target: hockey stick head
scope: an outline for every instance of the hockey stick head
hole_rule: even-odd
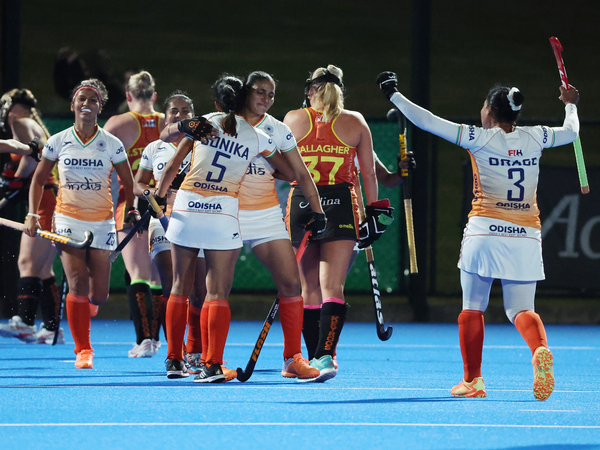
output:
[[[77,241],[69,237],[49,232],[41,229],[37,229],[35,234],[39,237],[50,240],[56,243],[58,243],[75,248],[80,249],[86,248],[90,246],[93,240],[93,233],[90,231],[84,231],[84,239],[81,241]]]
[[[238,381],[243,382],[247,381],[251,376],[252,374],[252,372],[245,373],[242,368],[238,367],[236,370],[237,374],[237,377]]]
[[[382,341],[386,341],[390,339],[391,335],[392,337],[393,330],[392,326],[387,327],[387,329],[385,329],[384,325],[379,325],[378,323],[377,330],[377,334],[378,338]]]
[[[397,108],[393,108],[389,110],[386,115],[387,120],[391,122],[395,122],[398,121],[400,113],[398,109]]]
[[[557,37],[552,37],[549,39],[553,50],[557,64],[562,84],[564,88],[568,90],[569,86],[568,79],[562,55],[563,48],[559,41]]]

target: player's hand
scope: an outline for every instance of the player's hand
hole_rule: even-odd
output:
[[[387,98],[389,100],[394,93],[398,92],[397,85],[397,76],[395,72],[386,71],[379,74],[377,78],[377,82],[381,90]]]
[[[311,240],[318,239],[323,232],[324,232],[326,228],[327,220],[325,213],[320,213],[312,212],[312,218],[305,227],[306,231],[312,232],[311,237],[310,235],[309,241]]]
[[[379,200],[366,207],[366,217],[360,225],[359,232],[359,243],[358,247],[361,249],[371,246],[373,242],[374,242],[380,238],[386,229],[393,221],[393,210],[388,199],[382,199],[384,200]]]
[[[136,207],[130,207],[128,210],[127,214],[126,214],[124,222],[129,225],[133,226],[142,219],[141,218],[139,211],[134,208]],[[144,231],[141,228],[139,232],[140,234]]]
[[[30,147],[32,152],[29,156],[38,162],[40,162],[40,142],[39,137],[36,137],[30,141],[27,145]]]
[[[403,160],[400,153],[397,154],[398,167],[398,171],[406,170],[410,172],[414,171],[417,165],[414,157],[414,153],[410,151],[406,151],[406,156]]]
[[[36,229],[41,229],[41,227],[39,223],[39,219],[34,215],[27,214],[26,218],[25,219],[23,232],[28,236],[32,237],[36,237]]]
[[[8,163],[5,167],[0,178],[0,199],[5,199],[9,200],[16,196],[21,190],[26,188],[29,180],[26,178],[15,177],[15,173],[12,169],[11,163]]]
[[[565,89],[562,85],[559,87],[561,94],[559,98],[565,105],[569,103],[577,104],[579,100],[579,91],[573,86],[569,84],[569,90]]]
[[[176,175],[171,184],[170,188],[174,190],[179,190],[180,186],[185,178],[186,174],[187,173],[181,172]]]
[[[167,194],[163,197],[159,197],[155,191],[154,196],[156,202],[161,210],[163,214],[165,214],[167,206]],[[154,208],[150,207],[150,213],[152,217],[157,218],[157,214]]]
[[[199,140],[212,139],[218,135],[217,131],[205,117],[197,116],[190,119],[184,119],[178,122],[178,130],[190,136],[195,140]]]

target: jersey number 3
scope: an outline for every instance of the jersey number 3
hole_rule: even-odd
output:
[[[328,184],[331,185],[335,184],[335,178],[337,173],[344,162],[344,158],[340,157],[328,156],[306,156],[302,158],[309,164],[307,166],[310,173],[312,174],[314,182],[318,184],[321,179],[321,171],[316,168],[319,163],[334,163],[330,171],[329,170]],[[322,165],[320,165],[319,169],[323,169]]]
[[[512,189],[507,191],[507,201],[516,201],[518,202],[524,200],[524,193],[525,189],[521,183],[525,180],[525,176],[524,169],[520,168],[512,168],[508,170],[508,178],[511,180],[517,179],[513,184],[518,188],[518,192]]]

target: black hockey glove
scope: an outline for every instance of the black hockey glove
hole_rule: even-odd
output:
[[[130,224],[128,225],[134,226],[137,222],[141,220],[141,217],[139,211],[134,208],[136,207],[130,207],[126,215],[124,220],[125,224]],[[143,231],[143,226],[139,231],[140,235]]]
[[[359,232],[359,250],[370,246],[381,237],[387,226],[393,222],[393,210],[388,199],[382,199],[384,200],[379,200],[366,207],[366,217],[360,225]]]
[[[384,94],[387,98],[389,100],[394,93],[398,92],[397,85],[397,75],[393,72],[387,71],[379,74],[377,78],[377,82],[380,88]]]
[[[29,156],[38,162],[40,162],[40,154],[39,139],[40,138],[36,137],[34,139],[30,141],[27,145],[31,148],[32,152]]]
[[[401,172],[403,170],[408,170],[409,173],[415,170],[417,166],[416,163],[413,152],[407,151],[406,154],[406,158],[403,160],[400,153],[397,154],[398,168],[398,172]]]
[[[197,116],[190,119],[185,119],[178,122],[178,130],[192,137],[196,140],[201,140],[206,138],[210,135],[214,128],[206,118],[199,116]]]
[[[170,188],[174,190],[179,190],[180,187],[185,178],[186,174],[187,173],[181,172],[175,176],[175,177],[171,184]],[[158,197],[157,200],[158,202]]]
[[[312,234],[309,240],[318,239],[323,232],[324,232],[326,228],[327,220],[326,215],[321,213],[312,212],[312,218],[305,227],[306,230],[311,232]]]
[[[168,196],[160,197],[156,195],[154,197],[160,209],[162,210],[163,214],[165,214],[167,206],[167,197]],[[157,214],[153,207],[149,207],[149,210],[152,217],[157,218]]]

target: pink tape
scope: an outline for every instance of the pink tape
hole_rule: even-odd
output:
[[[326,303],[331,302],[340,304],[344,305],[345,303],[345,301],[335,297],[328,297],[323,300],[323,303]]]

